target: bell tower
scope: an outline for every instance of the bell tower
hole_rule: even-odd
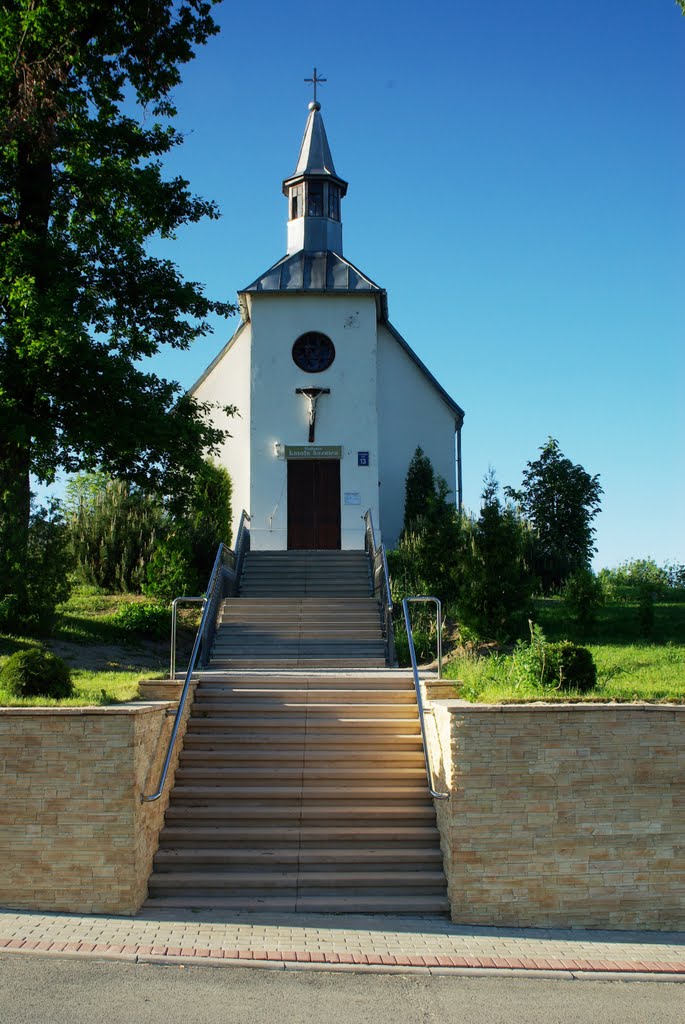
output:
[[[347,192],[347,183],[336,174],[320,110],[321,104],[315,100],[309,104],[309,113],[296,168],[292,176],[283,181],[283,191],[288,200],[287,255],[291,255],[299,251],[316,252],[332,251],[338,255],[342,254],[341,200]]]

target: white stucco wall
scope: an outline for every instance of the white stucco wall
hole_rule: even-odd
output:
[[[251,542],[253,549],[285,549],[287,545],[287,463],[276,455],[275,445],[304,445],[308,437],[308,405],[304,397],[295,393],[296,387],[330,387],[331,393],[318,399],[315,445],[342,445],[341,476],[341,504],[345,491],[359,496],[359,504],[341,506],[341,548],[363,548],[364,539],[363,514],[369,506],[378,521],[378,438],[376,414],[376,383],[377,361],[376,304],[372,295],[324,295],[268,294],[251,294],[252,357],[251,376],[251,433],[252,463],[250,500]],[[319,373],[307,373],[297,368],[291,356],[294,340],[307,331],[320,331],[332,339],[337,355],[330,369]],[[358,467],[357,452],[369,451],[369,466]]]
[[[378,326],[378,412],[380,521],[383,541],[390,549],[396,545],[402,527],[404,511],[404,492],[407,468],[418,445],[431,459],[435,472],[446,479],[452,498],[456,502],[455,415],[424,374],[383,324]]]
[[[220,357],[190,391],[198,401],[209,402],[213,407],[212,416],[217,426],[227,429],[231,435],[223,444],[217,461],[229,471],[232,479],[232,544],[235,540],[242,510],[250,511],[250,380],[251,366],[250,323],[241,325]],[[235,416],[227,417],[219,407],[236,405],[238,412]]]
[[[212,403],[217,424],[226,427],[232,436],[224,442],[219,459],[233,479],[233,540],[242,508],[251,513],[251,542],[254,550],[287,548],[287,463],[275,446],[308,444],[308,404],[295,388],[313,386],[332,389],[318,400],[315,445],[341,446],[341,547],[351,549],[364,547],[363,512],[371,507],[377,534],[390,548],[396,543],[403,522],[405,473],[417,446],[421,446],[455,495],[456,482],[453,411],[386,327],[377,324],[377,307],[372,295],[307,295],[263,293],[249,296],[251,320],[240,327],[221,356],[192,390],[197,400]],[[306,331],[319,331],[332,338],[337,358],[328,370],[313,374],[299,370],[292,359],[292,344]],[[236,404],[240,414],[228,419],[217,407]],[[356,453],[369,452],[369,466],[359,467]],[[358,496],[359,504],[344,505],[345,492]]]

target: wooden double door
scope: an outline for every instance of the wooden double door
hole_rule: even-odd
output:
[[[287,486],[288,490],[288,549],[340,549],[341,537],[340,462],[335,459],[288,460]]]

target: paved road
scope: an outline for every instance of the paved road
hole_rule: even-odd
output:
[[[683,1024],[685,1001],[685,984],[661,982],[464,978],[451,976],[354,974],[306,971],[292,972],[230,967],[182,967],[0,955],[0,1023],[5,1024],[217,1024],[431,1024],[659,1024]]]

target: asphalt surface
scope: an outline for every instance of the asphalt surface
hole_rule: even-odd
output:
[[[6,1024],[202,1024],[370,1024],[575,1024],[682,1024],[685,1017],[685,985],[670,982],[557,980],[537,978],[477,978],[401,973],[386,975],[363,973],[338,974],[327,971],[278,971],[231,967],[171,966],[32,956],[0,955],[0,1022]]]

